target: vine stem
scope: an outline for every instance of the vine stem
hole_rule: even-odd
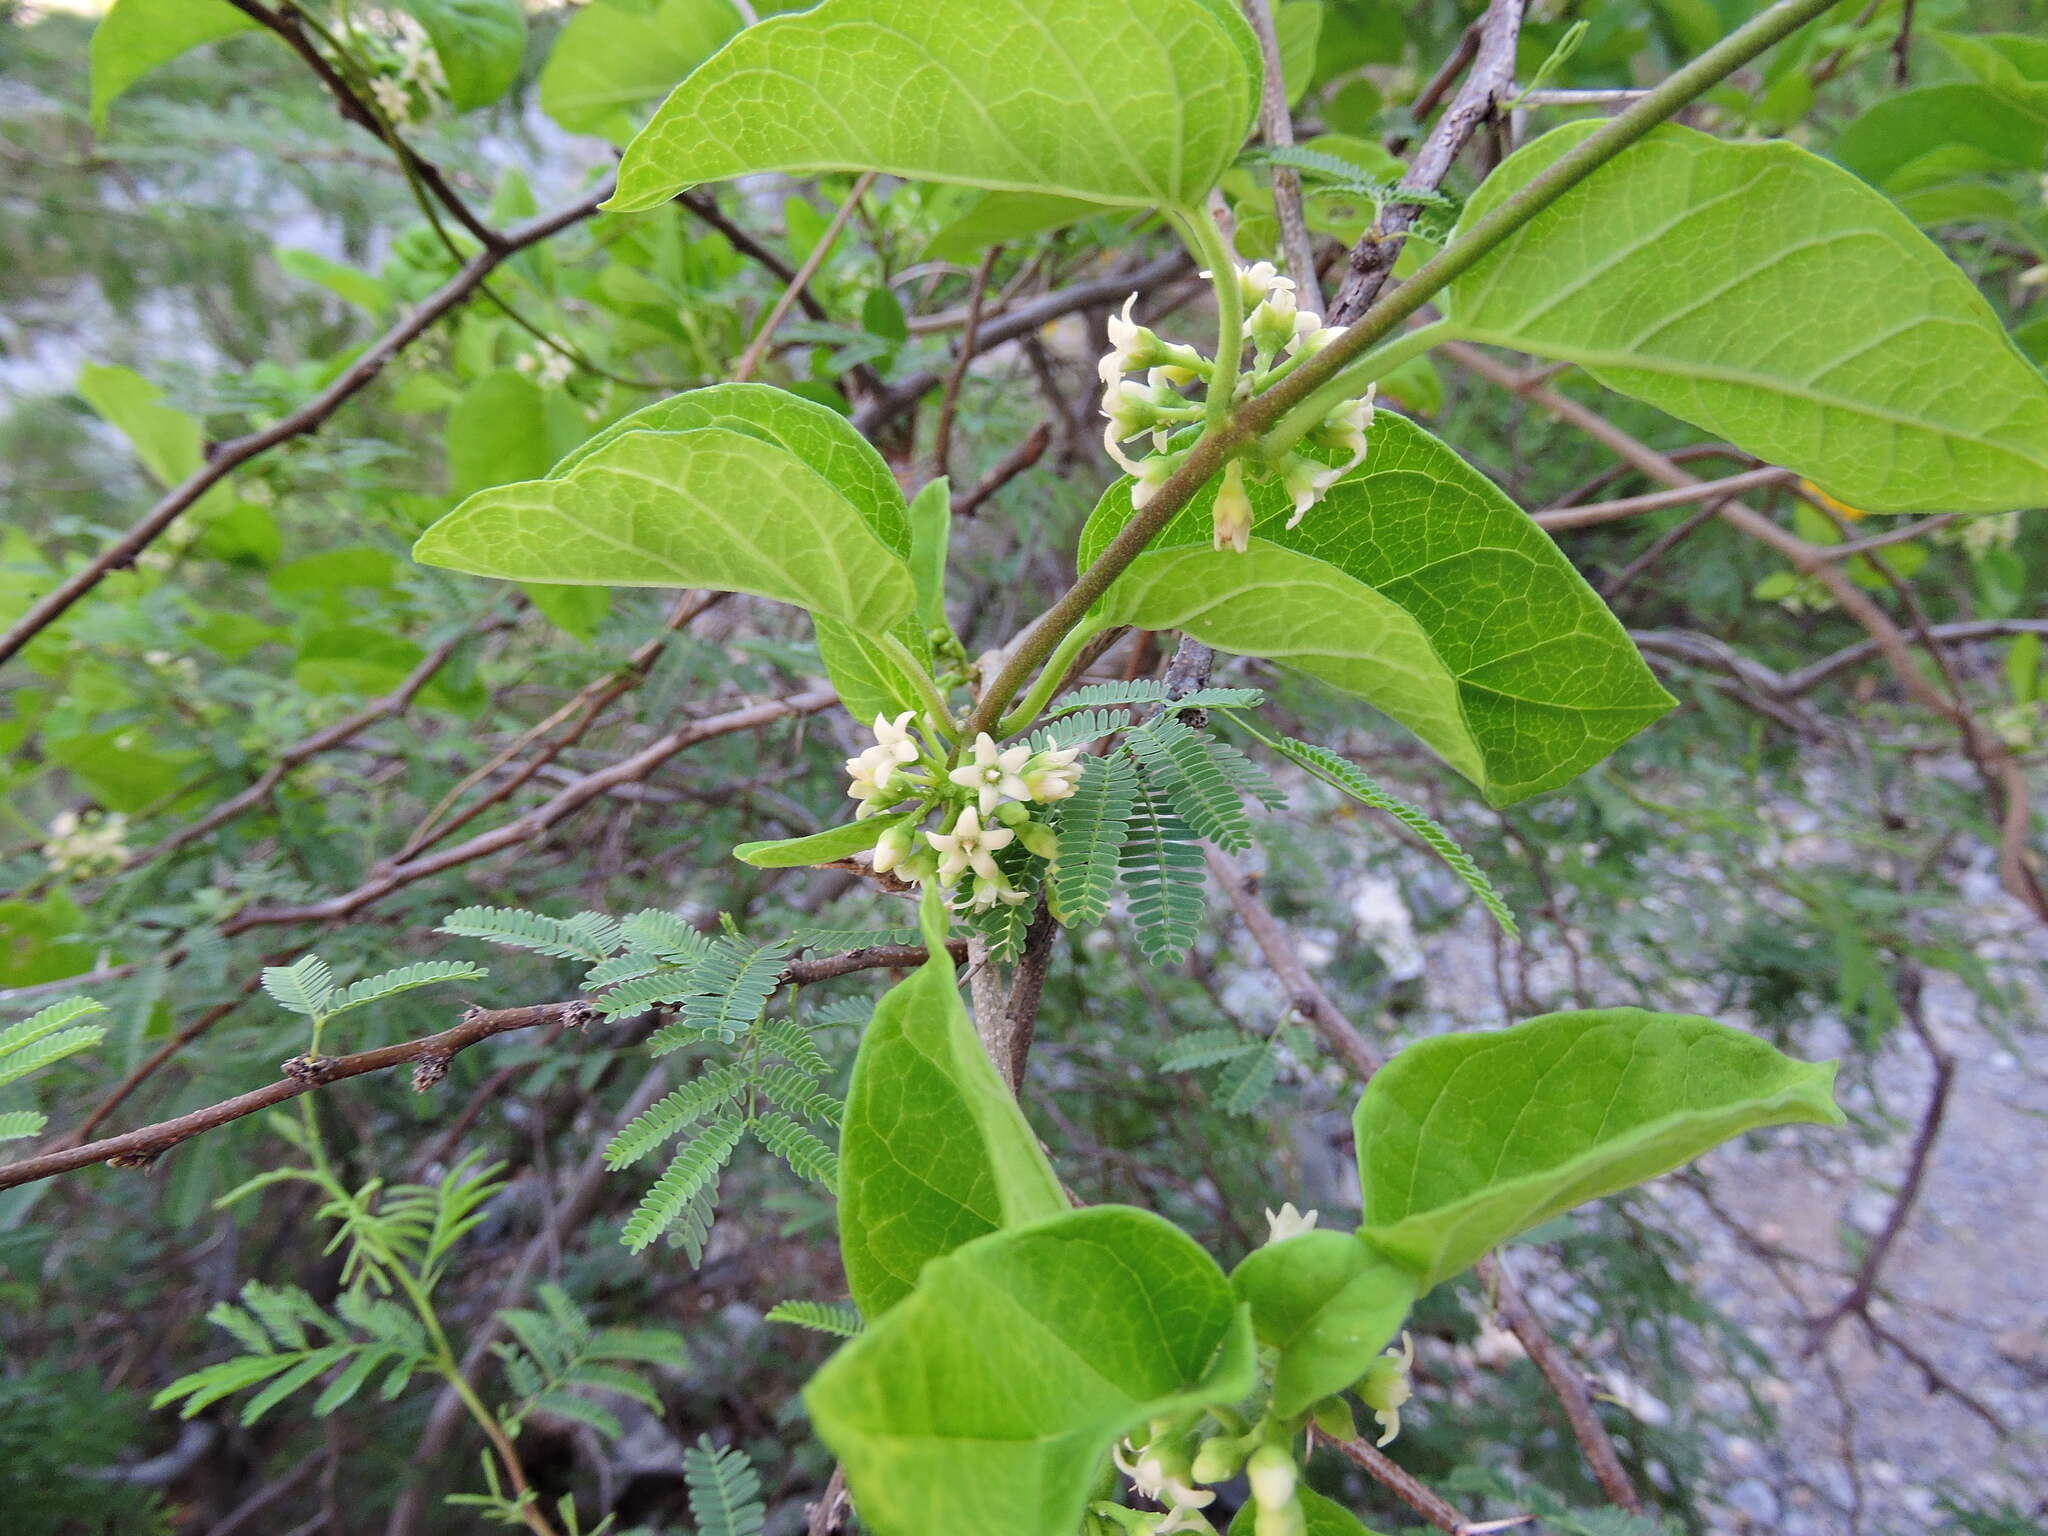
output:
[[[1445,287],[1600,168],[1723,79],[1829,8],[1836,0],[1780,0],[1669,77],[1471,224],[1455,241],[1422,266],[1405,285],[1384,294],[1342,336],[1266,392],[1214,423],[1143,509],[1136,512],[1099,556],[1035,623],[983,695],[965,729],[966,736],[988,729],[1057,645],[1151,541],[1224,464],[1387,337]]]

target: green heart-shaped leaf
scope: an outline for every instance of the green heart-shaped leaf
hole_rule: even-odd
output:
[[[1701,1017],[1620,1008],[1544,1015],[1504,1030],[1439,1036],[1404,1049],[1369,1083],[1356,1109],[1355,1130],[1364,1204],[1363,1237],[1417,1271],[1423,1291],[1470,1265],[1495,1245],[1573,1206],[1660,1175],[1744,1130],[1786,1123],[1842,1124],[1831,1093],[1836,1064],[1795,1062],[1756,1038]]]
[[[852,1072],[840,1140],[839,1221],[842,1256],[853,1298],[866,1318],[878,1318],[910,1292],[929,1262],[976,1238],[1067,1210],[1068,1202],[1017,1102],[999,1078],[959,997],[954,967],[946,947],[943,915],[929,886],[922,916],[930,959],[917,972],[883,996],[862,1039]]]
[[[1732,144],[1669,125],[1639,142],[1527,224],[1453,285],[1447,307],[1450,328],[1466,338],[1579,364],[1596,379],[1810,478],[1847,503],[1873,512],[2006,510],[2048,503],[2048,380],[2020,354],[1973,283],[1893,205],[1851,174],[1787,142]],[[1467,221],[1490,211],[1599,126],[1589,122],[1557,129],[1509,157],[1467,205]]]
[[[1258,1342],[1277,1350],[1271,1408],[1282,1417],[1304,1412],[1319,1399],[1347,1389],[1362,1376],[1399,1327],[1416,1295],[1414,1274],[1350,1233],[1314,1230],[1254,1250],[1233,1271],[1230,1282],[1249,1307]]]
[[[1382,412],[1371,429],[1367,458],[1292,530],[1285,526],[1292,509],[1279,482],[1248,475],[1254,534],[1249,554],[1212,550],[1213,483],[1197,495],[1111,588],[1097,610],[1103,620],[1151,629],[1180,628],[1221,649],[1276,659],[1359,696],[1396,719],[1501,805],[1565,782],[1663,714],[1672,705],[1613,616],[1541,529],[1443,443],[1404,418]],[[1109,488],[1083,533],[1079,560],[1088,564],[1131,516],[1127,479]]]
[[[815,8],[747,28],[682,82],[628,148],[609,209],[631,211],[655,207],[689,185],[763,171],[879,170],[911,178],[1066,196],[1102,204],[1194,208],[1231,161],[1252,125],[1257,105],[1257,45],[1233,5],[1194,0],[826,0]]]
[[[1255,1383],[1255,1352],[1248,1318],[1219,1268],[1190,1238],[1156,1215],[1128,1207],[1103,1205],[986,1236],[928,1264],[915,1290],[836,1354],[809,1384],[804,1399],[820,1436],[841,1461],[864,1524],[878,1536],[920,1536],[972,1532],[977,1536],[1073,1536],[1091,1488],[1115,1440],[1152,1417],[1243,1397]]]

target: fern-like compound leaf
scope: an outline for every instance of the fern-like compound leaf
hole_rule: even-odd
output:
[[[1057,805],[1055,821],[1059,852],[1048,885],[1054,915],[1066,926],[1088,926],[1099,922],[1107,911],[1113,893],[1119,857],[1138,790],[1137,772],[1121,755],[1087,760],[1074,794]]]
[[[711,1067],[659,1100],[621,1130],[605,1149],[607,1167],[615,1171],[638,1161],[654,1149],[730,1101],[746,1088],[751,1077],[745,1064],[736,1062]]]
[[[595,999],[593,1006],[605,1018],[631,1017],[657,1007],[679,1005],[699,991],[703,966],[694,965],[664,970],[623,981]]]
[[[820,1088],[812,1076],[791,1066],[778,1064],[770,1066],[760,1072],[758,1080],[760,1089],[779,1106],[797,1117],[828,1125],[838,1125],[844,1107],[839,1099]]]
[[[920,944],[922,939],[916,929],[904,927],[860,930],[812,928],[798,929],[787,942],[791,949],[820,953],[842,952],[874,947]]]
[[[49,1036],[83,1018],[106,1012],[106,1005],[88,997],[72,997],[52,1004],[27,1018],[0,1030],[0,1059],[5,1057]]]
[[[1285,737],[1270,743],[1277,751],[1318,778],[1362,804],[1394,817],[1426,844],[1469,887],[1510,937],[1518,937],[1518,926],[1510,908],[1471,856],[1443,827],[1418,808],[1391,794],[1355,764],[1324,747]]]
[[[683,1453],[684,1475],[697,1536],[761,1536],[767,1515],[760,1497],[760,1480],[745,1453],[733,1447],[717,1448],[706,1435]]]
[[[703,957],[712,942],[677,914],[663,909],[648,908],[620,920],[619,933],[630,951],[651,956],[666,964],[690,964]]]
[[[437,931],[457,936],[478,938],[504,946],[561,958],[601,961],[611,956],[622,943],[620,926],[605,915],[586,911],[566,920],[520,909],[469,906],[448,914]]]
[[[93,1024],[76,1026],[44,1035],[30,1044],[15,1050],[0,1063],[0,1085],[12,1082],[48,1067],[58,1061],[88,1049],[99,1043],[105,1034],[105,1026]]]
[[[1176,814],[1198,834],[1229,852],[1243,852],[1251,846],[1251,831],[1240,794],[1208,752],[1205,736],[1172,717],[1160,717],[1126,736],[1126,747],[1143,767],[1150,782],[1163,791]]]
[[[1162,1050],[1159,1059],[1163,1070],[1181,1072],[1219,1065],[1264,1048],[1264,1040],[1232,1027],[1189,1032],[1177,1037]]]
[[[486,968],[462,962],[426,961],[398,968],[352,983],[335,999],[327,1012],[329,1017],[354,1008],[422,987],[450,981],[485,979],[489,973]]]
[[[0,1142],[22,1139],[39,1135],[48,1123],[46,1114],[31,1110],[0,1111]]]
[[[642,1251],[680,1218],[696,1196],[715,1180],[746,1132],[745,1122],[737,1114],[725,1114],[714,1120],[678,1152],[658,1181],[651,1187],[623,1228],[622,1241],[631,1252]]]
[[[1130,711],[1120,709],[1088,710],[1051,721],[1034,731],[1029,739],[1034,751],[1050,751],[1090,745],[1109,735],[1129,728],[1134,721]]]
[[[789,1166],[799,1176],[830,1189],[835,1187],[838,1171],[838,1157],[823,1141],[787,1114],[778,1111],[762,1116],[753,1123],[752,1129],[757,1140]]]
[[[1175,812],[1168,794],[1158,784],[1142,781],[1119,860],[1137,940],[1142,953],[1156,964],[1174,964],[1185,958],[1201,926],[1204,909],[1204,861],[1194,832]]]
[[[325,1015],[336,1001],[338,990],[329,966],[317,954],[307,954],[287,967],[265,967],[261,974],[261,986],[279,1005],[290,1011],[315,1018]]]
[[[756,1036],[764,1049],[782,1058],[800,1071],[816,1079],[828,1073],[829,1064],[811,1036],[810,1030],[841,1021],[823,1017],[830,1009],[815,1013],[809,1021],[809,1028],[788,1019],[765,1019],[757,1029]],[[859,1006],[859,1017],[844,1022],[865,1023],[872,1012],[872,1003],[864,999],[846,1000]]]
[[[1048,713],[1056,716],[1093,708],[1155,704],[1168,706],[1173,711],[1200,708],[1253,708],[1263,703],[1263,691],[1253,688],[1200,688],[1176,699],[1170,697],[1163,683],[1148,678],[1090,685],[1065,694],[1051,706]]]
[[[842,1338],[852,1338],[863,1329],[863,1321],[859,1312],[851,1303],[823,1303],[805,1300],[788,1300],[776,1304],[766,1315],[766,1321],[785,1323]]]
[[[774,943],[751,948],[735,940],[722,939],[696,971],[700,992],[683,1000],[681,1022],[706,1030],[727,1041],[734,1040],[760,1017],[778,986],[790,952],[786,944]]]

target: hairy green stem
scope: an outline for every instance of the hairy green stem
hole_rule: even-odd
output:
[[[1003,717],[993,734],[999,739],[1007,738],[1029,727],[1049,702],[1076,658],[1089,642],[1106,627],[1106,621],[1090,617],[1078,624],[1063,637],[1044,665],[1036,681],[1015,710]]]
[[[1134,514],[1099,556],[1038,620],[985,691],[965,731],[985,730],[1066,634],[1213,474],[1299,405],[1386,338],[1433,297],[1578,184],[1711,87],[1832,6],[1837,0],[1780,0],[1661,83],[1480,218],[1399,287],[1385,293],[1335,342],[1221,423],[1213,425],[1142,510]]]
[[[1219,428],[1227,419],[1235,393],[1242,357],[1244,313],[1242,291],[1238,283],[1236,262],[1215,219],[1206,206],[1185,216],[1194,253],[1208,264],[1219,313],[1217,344],[1204,405],[1205,419],[1211,429]]]
[[[952,711],[933,678],[910,650],[900,639],[886,631],[877,631],[872,637],[877,645],[899,668],[920,694],[935,723],[948,733],[956,723]]]

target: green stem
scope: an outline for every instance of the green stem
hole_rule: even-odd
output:
[[[909,648],[896,636],[886,631],[877,631],[871,638],[884,651],[919,692],[935,722],[950,734],[955,722],[952,711],[933,679]]]
[[[1205,417],[1211,428],[1221,427],[1229,415],[1239,374],[1243,342],[1243,299],[1232,254],[1215,219],[1205,206],[1184,216],[1197,255],[1208,264],[1216,296],[1218,316],[1217,346],[1204,404]]]
[[[1439,320],[1400,333],[1369,352],[1284,415],[1260,443],[1261,452],[1276,460],[1343,403],[1362,395],[1368,385],[1384,377],[1408,361],[1429,351],[1452,333],[1449,321]]]
[[[1385,293],[1336,341],[1222,423],[1214,423],[1142,511],[1135,514],[1072,586],[1043,614],[984,693],[966,729],[969,735],[988,727],[1056,645],[1215,472],[1305,400],[1388,337],[1438,293],[1573,188],[1694,99],[1837,2],[1833,0],[1781,0],[1679,70],[1481,217],[1401,286]]]
[[[1003,717],[993,734],[999,739],[1006,739],[1029,727],[1048,704],[1076,658],[1088,643],[1108,625],[1100,618],[1088,618],[1067,632],[1045,663],[1030,691],[1013,711]]]

